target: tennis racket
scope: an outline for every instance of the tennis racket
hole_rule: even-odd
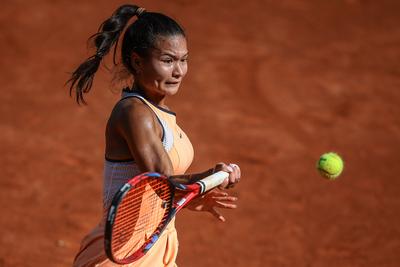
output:
[[[111,261],[118,264],[129,264],[139,259],[149,251],[161,235],[163,231],[171,220],[176,214],[180,210],[196,197],[214,188],[222,183],[230,175],[226,172],[220,171],[192,184],[182,184],[172,181],[165,176],[158,173],[146,173],[136,176],[122,186],[113,199],[107,215],[105,229],[105,243],[104,245],[106,254]],[[175,199],[175,192],[179,192],[179,199]]]

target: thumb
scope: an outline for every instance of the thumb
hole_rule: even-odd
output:
[[[219,220],[223,222],[227,221],[226,220],[215,208],[212,208],[210,211],[213,216],[215,217]]]

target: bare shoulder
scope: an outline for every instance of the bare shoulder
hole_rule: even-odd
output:
[[[148,124],[153,124],[154,120],[154,117],[149,107],[139,99],[133,97],[131,98],[123,99],[117,103],[112,112],[111,117],[118,121],[121,126],[129,126],[125,124],[133,125]]]
[[[114,123],[116,127],[124,132],[128,131],[129,132],[134,131],[138,129],[154,131],[157,133],[159,132],[156,125],[156,119],[151,109],[144,103],[139,99],[133,97],[131,98],[123,99],[117,103],[112,112],[110,118]]]

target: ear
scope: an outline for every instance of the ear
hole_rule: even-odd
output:
[[[134,51],[131,56],[131,62],[133,69],[137,72],[135,73],[140,73],[142,71],[143,63],[143,58],[136,53]]]

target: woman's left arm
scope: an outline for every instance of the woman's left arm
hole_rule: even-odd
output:
[[[209,212],[220,221],[225,222],[226,220],[224,216],[217,209],[233,209],[237,208],[236,202],[239,198],[229,195],[227,191],[220,190],[230,188],[240,181],[241,175],[240,167],[235,164],[231,164],[227,165],[223,163],[218,163],[215,167],[206,171],[202,173],[193,174],[189,175],[171,176],[171,179],[176,179],[177,182],[188,182],[193,183],[214,173],[220,171],[225,171],[229,173],[229,178],[224,181],[218,188],[214,189],[199,197],[190,202],[187,207],[189,210],[203,212]]]

